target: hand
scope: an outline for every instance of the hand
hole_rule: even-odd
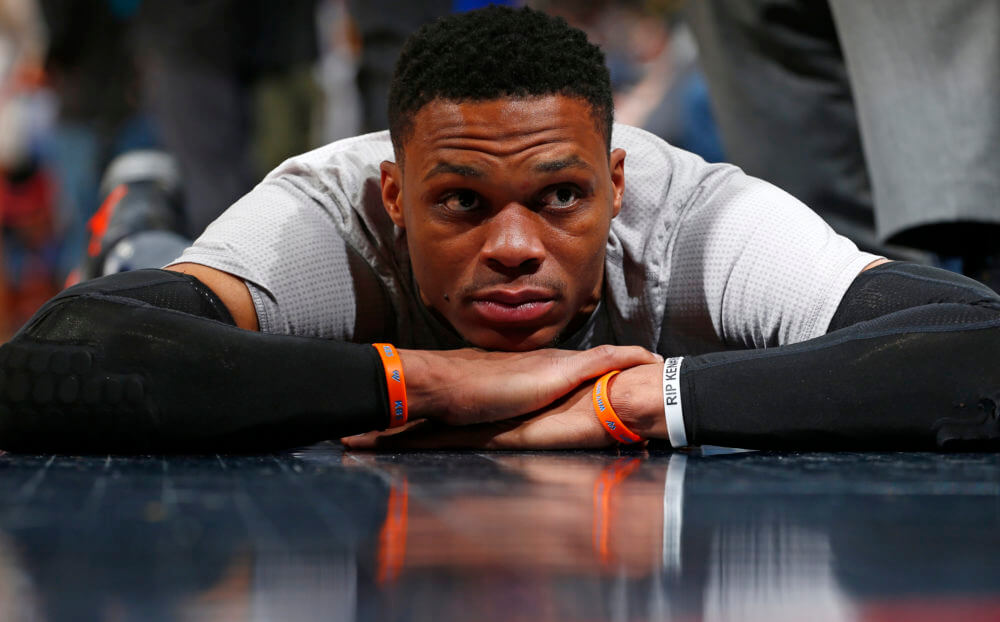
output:
[[[602,346],[581,352],[551,349],[520,353],[502,353],[468,349],[445,351],[399,350],[406,380],[410,419],[429,418],[452,425],[466,425],[516,417],[535,412],[552,404],[587,381],[615,369],[625,369],[644,364],[662,363],[662,358],[640,347]]]
[[[594,414],[591,397],[593,383],[586,383],[542,412],[528,417],[463,426],[450,426],[427,420],[419,421],[400,429],[381,432],[373,432],[341,439],[345,446],[352,449],[392,450],[462,448],[466,449],[529,450],[608,447],[615,444],[614,439],[608,435]]]
[[[515,450],[532,450],[606,447],[616,444],[595,415],[592,403],[593,382],[585,382],[565,397],[530,416],[468,426],[449,426],[430,421],[418,421],[405,428],[383,432],[375,432],[342,439],[347,448],[388,450],[457,448]],[[661,380],[662,363],[635,366],[612,378],[609,390],[610,401],[626,426],[644,438],[667,438],[663,413]]]
[[[668,439],[664,412],[662,379],[663,363],[657,363],[632,367],[613,377],[608,390],[609,399],[619,417],[627,428],[643,438]]]

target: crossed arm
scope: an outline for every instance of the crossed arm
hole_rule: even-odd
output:
[[[384,373],[376,351],[368,344],[244,331],[250,316],[227,296],[227,276],[200,274],[211,286],[190,275],[168,270],[139,270],[88,281],[63,292],[45,304],[11,341],[0,348],[0,449],[23,452],[220,452],[274,450],[384,428],[390,423]],[[606,371],[656,361],[656,356],[640,348],[603,346],[584,352],[545,350],[520,355],[463,350],[450,352],[405,352],[412,416],[454,423],[516,417],[536,411],[585,381]]]
[[[979,283],[939,269],[878,261],[869,265],[847,292],[824,337],[779,349],[720,353],[686,358],[682,371],[686,434],[691,443],[780,448],[894,448],[898,449],[985,448],[1000,447],[1000,365],[992,359],[1000,343],[1000,296]],[[624,369],[610,382],[608,396],[625,425],[646,439],[668,439],[661,386],[663,360],[643,360],[644,352],[610,349],[582,355],[555,351],[522,355],[497,355],[465,351],[446,353],[411,351],[401,353],[417,404],[428,404],[429,417],[401,430],[368,433],[343,440],[352,448],[393,448],[476,447],[499,449],[540,449],[607,446],[615,443],[592,413],[591,379],[609,369]],[[555,360],[574,367],[561,384],[536,374],[536,364]],[[607,364],[588,365],[590,356],[606,357]],[[443,388],[451,403],[430,395]],[[538,391],[533,401],[523,399],[523,392]],[[496,393],[476,382],[485,378]],[[198,265],[180,270],[211,270]],[[218,275],[198,275],[210,281]]]
[[[615,443],[593,415],[589,381],[613,369],[624,369],[624,373],[612,379],[612,403],[634,430],[646,438],[666,438],[660,383],[663,358],[641,348],[604,346],[579,353],[562,350],[547,350],[524,353],[488,353],[469,349],[446,351],[401,350],[400,355],[403,363],[412,425],[388,432],[375,431],[342,439],[345,445],[355,448],[400,448],[479,447],[497,449],[546,449],[607,446]],[[170,269],[196,277],[214,291],[227,306],[240,329],[257,330],[257,319],[250,295],[243,281],[229,274],[198,264],[177,264]]]
[[[229,275],[198,266],[178,265],[173,270],[127,273],[82,284],[51,300],[0,352],[0,448],[18,451],[128,452],[273,449],[384,428],[389,418],[381,365],[370,345],[253,333],[255,319],[246,286]],[[848,291],[825,337],[769,350],[723,352],[686,358],[681,371],[686,435],[691,444],[794,448],[997,448],[1000,437],[1000,368],[993,353],[1000,351],[1000,296],[973,281],[931,268],[892,264],[865,271]],[[592,413],[589,392],[594,378],[611,369],[625,369],[610,386],[610,400],[628,427],[648,438],[665,438],[659,357],[640,348],[606,346],[583,352],[544,350],[519,355],[473,351],[402,351],[414,426],[398,434],[361,436],[345,441],[352,447],[467,447],[522,448],[595,447],[613,444]]]
[[[1000,296],[982,284],[936,268],[880,261],[869,265],[846,292],[825,336],[801,343],[767,350],[732,351],[685,358],[680,373],[686,435],[691,444],[712,444],[752,448],[797,449],[1000,449],[1000,365],[995,354],[1000,346]],[[579,447],[597,447],[614,444],[592,413],[589,382],[531,417],[464,427],[442,427],[430,422],[417,423],[409,430],[367,434],[344,441],[353,448],[485,447],[501,449]],[[625,425],[646,439],[668,439],[661,381],[662,363],[635,365],[615,377],[607,395]]]

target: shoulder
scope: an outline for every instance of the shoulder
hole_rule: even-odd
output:
[[[289,158],[265,176],[263,182],[292,178],[303,178],[341,185],[347,180],[363,180],[373,176],[378,176],[379,165],[382,161],[395,159],[388,131],[381,131],[339,140],[310,151]]]
[[[660,214],[665,209],[680,210],[705,188],[728,184],[734,177],[746,177],[738,167],[724,163],[709,163],[699,156],[672,145],[662,138],[639,128],[620,124],[615,124],[611,147],[624,149],[626,153],[625,166],[626,181],[625,204],[630,211],[644,213],[651,209]]]
[[[380,188],[380,165],[383,161],[395,159],[388,131],[380,131],[337,141],[288,159],[267,175],[255,191],[268,187],[281,189],[294,203],[299,211],[319,214],[335,228],[340,237],[369,261],[383,253],[372,247],[391,248],[394,242],[394,227],[383,209]]]
[[[625,189],[622,211],[613,223],[612,229],[624,244],[633,243],[662,257],[668,238],[675,236],[682,220],[689,221],[721,205],[730,204],[730,198],[722,196],[720,189],[735,190],[742,187],[748,178],[739,168],[729,164],[708,163],[699,156],[681,149],[650,133],[638,128],[617,124],[614,129],[612,147],[625,149]],[[651,247],[644,241],[654,235],[660,242]]]

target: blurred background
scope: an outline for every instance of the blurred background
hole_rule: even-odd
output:
[[[565,18],[604,49],[615,93],[617,121],[643,128],[711,162],[727,161],[792,193],[861,248],[887,257],[935,264],[964,273],[1000,290],[1000,120],[994,107],[1000,91],[1000,4],[993,0],[941,3],[907,0],[867,3],[839,0],[437,0],[0,0],[0,340],[7,340],[43,302],[67,285],[103,274],[170,263],[216,217],[284,159],[341,138],[386,128],[387,93],[396,57],[406,38],[425,22],[488,4],[528,5]]]
[[[469,10],[488,3],[444,0],[415,3],[365,0],[0,0],[0,254],[0,338],[7,340],[46,299],[77,280],[145,264],[179,249],[267,172],[288,157],[344,137],[385,128],[386,94],[395,58],[406,37],[420,25],[450,12]],[[713,162],[723,158],[709,109],[705,84],[698,70],[695,43],[679,14],[677,2],[540,0],[530,5],[562,16],[585,31],[605,49],[615,88],[618,120],[647,129]],[[118,243],[141,229],[159,232],[123,244]],[[124,206],[131,201],[131,216],[123,219]]]

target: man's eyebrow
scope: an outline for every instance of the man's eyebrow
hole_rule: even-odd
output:
[[[541,162],[533,166],[533,171],[541,173],[548,173],[557,172],[569,168],[581,168],[589,171],[593,168],[577,155],[573,155],[566,158]]]
[[[433,167],[423,179],[425,181],[437,175],[448,174],[452,174],[465,177],[480,178],[484,177],[484,173],[480,170],[471,166],[454,164],[447,162],[439,162]]]

